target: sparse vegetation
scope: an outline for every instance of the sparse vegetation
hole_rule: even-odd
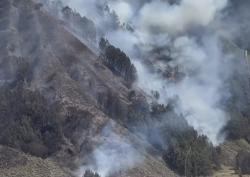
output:
[[[64,19],[66,23],[73,24],[72,26],[74,26],[74,30],[76,30],[78,34],[82,36],[83,38],[88,40],[92,42],[96,42],[96,37],[97,33],[96,32],[96,28],[94,22],[84,16],[82,16],[78,13],[77,12],[72,10],[70,7],[66,6],[67,7],[62,8],[61,12],[62,12]]]

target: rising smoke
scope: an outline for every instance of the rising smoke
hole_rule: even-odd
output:
[[[214,0],[202,0],[204,1],[196,0],[182,0],[180,4],[175,5],[171,5],[163,1],[157,0],[159,1],[153,1],[144,5],[140,11],[139,16],[138,23],[142,29],[151,30],[151,31],[171,33],[184,32],[189,28],[200,25],[205,26],[209,24],[215,17],[218,11],[225,7],[226,3],[226,0],[220,0],[222,1]]]
[[[124,134],[120,132],[118,134],[119,129],[114,122],[110,121],[102,130],[100,138],[98,140],[98,145],[90,155],[90,159],[88,165],[81,166],[79,170],[76,173],[77,176],[82,177],[85,171],[89,169],[97,172],[101,177],[105,177],[113,174],[122,172],[122,171],[133,167],[137,164],[143,161],[143,157],[139,151],[134,147],[125,133]]]
[[[138,1],[128,0],[109,0],[105,1],[89,0],[63,0],[64,4],[69,6],[79,12],[82,16],[86,16],[95,22],[98,28],[112,44],[122,49],[132,60],[138,72],[138,80],[134,87],[141,87],[149,96],[153,91],[157,91],[160,95],[158,102],[162,104],[168,105],[170,100],[178,98],[177,106],[175,108],[176,114],[185,117],[189,125],[193,127],[199,134],[206,135],[215,146],[223,141],[223,138],[219,138],[220,133],[229,118],[222,105],[223,99],[229,95],[229,90],[227,90],[225,83],[230,77],[230,65],[227,64],[230,59],[223,51],[223,44],[220,39],[221,30],[217,24],[222,23],[221,19],[222,13],[228,4],[227,0],[186,0],[171,2],[164,0],[142,0]],[[117,161],[116,169],[129,168],[126,164],[135,164],[134,160],[130,161],[134,155],[134,151],[129,142],[124,144],[124,140],[112,133],[112,139],[116,142],[111,142],[114,146],[118,146],[117,151],[109,151],[110,144],[104,143],[92,153],[97,163],[97,167],[89,167],[99,172],[104,176],[108,175],[114,167],[113,165],[107,165],[105,161]],[[112,29],[105,28],[105,18],[102,11],[105,6],[116,13],[121,24],[129,24],[134,30],[127,30],[121,27]],[[178,72],[184,74],[184,77],[176,83],[155,71],[165,70],[169,67],[178,68]],[[169,62],[159,61],[152,58],[152,51],[157,48],[163,48],[163,54],[169,55],[173,59]],[[128,158],[120,158],[124,151]],[[152,66],[148,66],[147,60],[151,61]]]
[[[202,1],[196,0],[184,0],[177,4],[171,5],[165,1],[150,1],[142,5],[138,12],[127,14],[133,14],[127,23],[132,23],[136,32],[116,31],[111,33],[107,31],[107,38],[115,45],[126,51],[133,60],[139,74],[138,86],[149,94],[154,90],[160,92],[160,103],[168,104],[169,100],[177,96],[179,99],[179,105],[175,111],[180,115],[184,115],[189,124],[196,129],[199,133],[207,136],[215,145],[221,142],[218,138],[221,130],[226,123],[228,117],[222,108],[220,104],[227,90],[224,85],[230,74],[229,70],[225,64],[228,57],[223,52],[222,45],[215,30],[210,28],[219,17],[221,10],[226,7],[227,1],[206,0]],[[162,62],[156,65],[157,61],[153,61],[155,70],[165,68],[169,65],[173,67],[178,67],[180,72],[185,73],[185,77],[182,81],[172,84],[168,79],[164,78],[156,72],[150,72],[142,62],[151,56],[138,56],[133,46],[139,46],[140,53],[147,53],[155,48],[170,46],[173,61],[167,64]],[[114,9],[119,14],[119,9]],[[223,72],[221,66],[224,66]],[[123,41],[122,45],[119,41]]]

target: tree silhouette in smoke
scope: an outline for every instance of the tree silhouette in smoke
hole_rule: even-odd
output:
[[[122,77],[127,83],[128,87],[129,85],[129,88],[136,79],[136,69],[135,67],[131,62],[130,58],[123,52],[118,48],[116,48],[109,43],[108,41],[103,38],[100,41],[99,46],[101,50],[101,55],[100,57],[105,65],[115,74]]]
[[[100,175],[90,170],[86,170],[84,176],[82,177],[100,177]]]

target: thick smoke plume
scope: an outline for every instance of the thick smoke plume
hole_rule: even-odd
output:
[[[221,130],[225,125],[228,118],[221,105],[222,99],[228,96],[229,92],[224,84],[230,75],[229,69],[221,69],[221,66],[226,66],[227,62],[228,56],[224,56],[220,49],[219,42],[211,36],[211,39],[204,39],[203,44],[199,45],[195,42],[195,39],[184,36],[176,39],[173,44],[175,51],[173,55],[176,59],[171,64],[179,67],[179,72],[185,73],[185,77],[180,82],[174,83],[163,78],[157,74],[149,74],[149,71],[140,63],[135,62],[139,73],[138,85],[143,88],[149,95],[152,90],[154,90],[160,93],[159,103],[168,104],[169,100],[176,97],[178,98],[178,105],[175,109],[178,114],[185,117],[189,124],[192,126],[201,134],[207,135],[208,137],[215,145],[221,142],[222,139],[218,139]]]
[[[230,75],[227,63],[228,56],[223,53],[223,47],[215,31],[209,26],[213,26],[213,22],[218,19],[221,10],[226,7],[227,1],[223,1],[207,0],[203,1],[193,0],[184,0],[175,4],[171,4],[165,1],[152,1],[141,4],[138,12],[134,12],[132,17],[127,22],[132,24],[135,28],[135,32],[131,32],[120,30],[111,33],[107,31],[107,36],[114,45],[118,46],[128,53],[133,60],[139,74],[138,85],[150,95],[152,91],[156,91],[160,93],[160,98],[159,102],[167,105],[170,100],[177,97],[179,101],[178,107],[176,107],[176,112],[185,117],[189,124],[197,130],[201,134],[207,135],[214,145],[222,142],[218,137],[221,130],[226,123],[228,118],[221,105],[223,98],[227,96],[228,92],[224,84]],[[154,61],[152,62],[155,71],[167,69],[167,66],[180,68],[177,71],[185,74],[185,78],[176,83],[172,83],[157,72],[153,72],[144,65],[144,61],[151,57],[144,54],[149,53],[156,48],[163,48],[170,49],[173,60],[169,63]],[[134,5],[131,3],[129,12]],[[119,15],[119,9],[114,9]],[[138,55],[138,53],[143,53],[143,55]],[[122,44],[118,41],[123,41]],[[166,49],[165,53],[169,52]]]
[[[222,109],[221,102],[228,92],[224,84],[229,75],[229,69],[221,69],[221,66],[228,66],[226,65],[228,57],[222,54],[219,41],[213,36],[209,36],[204,38],[200,46],[192,39],[185,37],[177,38],[174,45],[178,52],[176,62],[177,60],[178,65],[185,67],[183,71],[186,75],[182,82],[173,85],[173,87],[169,89],[170,94],[178,95],[180,99],[180,109],[187,113],[186,118],[189,124],[193,126],[200,133],[208,136],[211,141],[215,144],[219,143],[221,141],[218,137],[222,127],[224,127],[228,118],[226,114]]]
[[[222,13],[228,4],[227,0],[183,0],[179,1],[155,0],[142,0],[138,1],[128,0],[109,0],[105,1],[89,0],[63,0],[64,4],[79,12],[82,16],[86,16],[95,22],[99,32],[103,35],[114,45],[122,49],[132,60],[138,72],[138,80],[134,87],[141,87],[149,96],[149,102],[152,95],[152,91],[157,91],[160,96],[158,102],[162,104],[168,105],[170,100],[176,99],[177,103],[175,109],[176,114],[184,117],[190,125],[201,134],[207,136],[214,145],[217,145],[223,141],[223,137],[220,139],[220,133],[229,118],[223,107],[222,101],[230,95],[225,83],[230,78],[230,57],[223,52],[223,44],[220,39],[221,32],[218,28],[218,23],[223,23],[221,20]],[[134,164],[134,153],[129,142],[124,143],[123,139],[114,133],[110,133],[114,142],[104,143],[94,151],[93,156],[96,161],[96,167],[88,167],[99,172],[104,176],[108,175],[113,169],[129,168],[129,164]],[[112,28],[105,23],[110,23],[103,10],[103,7],[108,7],[110,12],[117,15],[119,26]],[[173,77],[167,78],[162,73],[169,68],[177,68],[176,73],[182,75],[181,79],[177,79]],[[164,60],[158,60],[153,56],[160,56]],[[127,25],[131,26],[130,30],[123,27]],[[155,52],[155,49],[161,49],[161,52]],[[111,162],[116,162],[108,165],[104,162]],[[115,147],[114,150],[108,148],[111,146]],[[169,56],[171,61],[166,61]]]
[[[139,16],[139,24],[143,29],[152,30],[160,32],[174,33],[178,32],[182,32],[195,25],[196,26],[200,25],[205,26],[209,24],[215,17],[218,11],[219,11],[225,7],[227,1],[223,0],[217,1],[219,0],[182,0],[179,4],[171,5],[163,1],[157,0],[159,1],[153,1],[144,5],[140,11]]]

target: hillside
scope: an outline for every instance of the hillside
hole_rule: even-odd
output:
[[[127,114],[132,104],[128,97],[130,91],[124,84],[122,79],[116,76],[105,66],[99,61],[97,56],[93,53],[80,41],[66,30],[60,22],[49,15],[44,10],[40,10],[36,4],[30,0],[21,1],[13,0],[3,0],[0,2],[1,20],[1,31],[0,36],[1,40],[0,75],[2,91],[1,92],[1,98],[7,102],[1,100],[1,113],[5,112],[6,117],[2,114],[0,118],[3,124],[1,124],[0,143],[17,149],[33,155],[45,158],[45,160],[40,159],[38,163],[44,164],[50,168],[54,168],[52,163],[48,163],[46,158],[56,159],[63,166],[70,166],[74,169],[85,160],[80,157],[87,157],[88,152],[91,152],[93,147],[97,146],[101,142],[103,137],[100,133],[104,127],[113,122],[115,128],[121,137],[136,142],[135,150],[142,154],[147,158],[144,162],[130,172],[134,176],[138,176],[142,173],[146,176],[175,176],[175,174],[165,166],[164,162],[156,157],[151,156],[144,147],[144,142],[140,140],[129,132],[124,126],[128,120]],[[47,172],[43,168],[43,164],[36,167],[27,167],[41,172],[41,175],[35,172],[28,175],[33,176],[36,174],[44,176]],[[25,177],[26,166],[24,167],[18,166],[23,164],[16,164],[18,171],[18,176]],[[5,170],[5,176],[12,176],[12,170]],[[11,106],[15,106],[15,112],[13,109]],[[79,158],[80,161],[74,161]]]
[[[164,9],[172,7],[183,10],[181,16],[190,11],[184,9],[190,7],[182,4],[183,1],[128,1],[135,11],[139,11],[131,21],[122,23],[122,19],[130,18],[116,11],[120,6],[111,1],[110,6],[98,1],[93,1],[97,8],[89,1],[80,7],[80,4],[65,4],[66,1],[16,0],[0,0],[0,148],[0,177],[89,177],[85,172],[90,170],[103,177],[167,177],[190,176],[234,176],[238,173],[248,174],[250,158],[250,113],[249,109],[250,101],[250,71],[244,57],[244,50],[239,48],[246,45],[233,44],[239,41],[213,34],[214,25],[206,18],[195,18],[191,15],[175,23],[179,18],[179,10],[173,12],[177,13],[177,17],[164,23],[151,13],[159,9],[159,16],[166,17]],[[221,7],[207,8],[219,11]],[[213,26],[205,29],[205,24]],[[85,17],[81,11],[88,12]],[[154,18],[147,16],[148,11]],[[125,4],[122,8],[130,7]]]

